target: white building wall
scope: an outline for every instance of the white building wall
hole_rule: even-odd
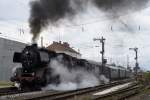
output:
[[[14,64],[13,61],[13,55],[15,51],[18,52],[20,52],[25,46],[25,44],[23,43],[18,42],[2,38],[0,38],[0,81],[7,80],[9,80],[12,74],[12,69],[19,64]]]
[[[55,51],[58,53],[64,53],[69,55],[73,57],[80,58],[81,58],[81,55],[80,55],[76,53],[69,52],[65,51]]]

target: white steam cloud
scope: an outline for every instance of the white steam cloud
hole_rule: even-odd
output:
[[[12,68],[12,73],[14,74],[15,73],[17,68],[21,68],[22,65],[21,64],[17,64],[16,66]]]
[[[60,57],[57,57],[57,59],[53,59],[50,64],[49,67],[51,67],[53,70],[52,74],[55,75],[60,75],[60,84],[56,85],[57,84],[50,84],[46,87],[42,89],[47,90],[63,90],[61,91],[68,90],[73,90],[81,88],[90,87],[92,87],[98,85],[102,83],[106,83],[110,81],[103,75],[99,76],[98,77],[95,73],[89,72],[86,70],[78,66],[74,66],[74,68],[72,69],[70,68],[69,70],[69,66],[65,66],[64,64],[60,63],[62,59],[62,56],[58,56]]]

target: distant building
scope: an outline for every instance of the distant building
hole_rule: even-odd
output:
[[[57,42],[54,41],[52,44],[47,47],[48,49],[56,52],[57,53],[64,53],[69,55],[73,57],[80,58],[81,58],[81,54],[70,47],[70,46],[67,42],[63,42],[63,44],[61,41]]]

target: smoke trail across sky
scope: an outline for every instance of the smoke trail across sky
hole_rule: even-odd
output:
[[[85,9],[88,8],[88,4],[90,3],[92,5],[96,7],[100,10],[103,11],[109,15],[107,17],[113,18],[117,18],[120,15],[125,14],[129,12],[133,12],[141,9],[145,6],[149,0],[34,0],[36,1],[32,1],[30,5],[31,5],[31,12],[29,20],[31,31],[32,35],[33,33],[33,39],[31,40],[35,41],[44,27],[45,29],[49,24],[56,25],[59,23],[59,24],[63,24],[58,22],[63,19],[71,19],[71,20],[80,12],[84,13]]]

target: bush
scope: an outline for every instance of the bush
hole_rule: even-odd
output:
[[[148,72],[150,71],[146,72],[143,74],[144,78],[144,82],[146,85],[150,85],[150,72]]]

